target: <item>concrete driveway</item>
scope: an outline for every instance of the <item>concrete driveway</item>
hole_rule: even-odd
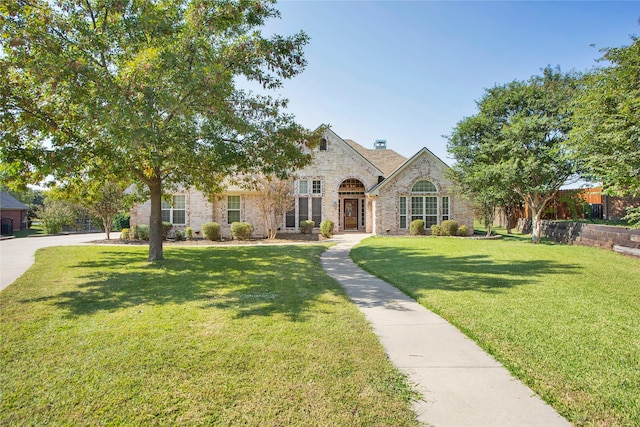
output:
[[[33,263],[35,259],[35,253],[39,248],[54,246],[63,246],[76,245],[107,238],[104,233],[90,233],[86,234],[78,234],[47,236],[0,240],[0,291],[8,286],[25,272]],[[111,239],[119,238],[119,233],[111,232]]]

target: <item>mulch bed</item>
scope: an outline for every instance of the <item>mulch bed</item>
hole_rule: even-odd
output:
[[[278,234],[275,239],[254,239],[241,241],[232,239],[217,241],[206,240],[202,238],[196,238],[192,240],[177,241],[170,239],[164,242],[165,245],[188,246],[220,246],[258,244],[283,244],[294,243],[317,242],[328,240],[318,233],[307,234],[293,233],[291,234]],[[110,240],[103,239],[90,242],[96,244],[140,245],[148,245],[148,241],[112,239]]]

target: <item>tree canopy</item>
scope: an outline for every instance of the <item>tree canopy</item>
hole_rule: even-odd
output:
[[[540,237],[540,221],[543,210],[557,191],[575,171],[575,163],[564,143],[571,128],[571,113],[570,102],[576,89],[578,80],[576,75],[547,67],[541,76],[533,76],[527,81],[516,81],[488,89],[478,104],[478,113],[459,122],[448,137],[448,149],[457,162],[452,169],[461,184],[462,191],[482,199],[484,203],[497,203],[501,200],[509,200],[512,192],[517,193],[525,204],[531,208],[534,219],[532,242],[538,242]]]
[[[209,193],[219,190],[225,176],[238,173],[258,173],[283,175],[311,160],[303,148],[317,138],[286,113],[287,100],[238,88],[238,78],[257,82],[267,91],[279,88],[284,81],[302,72],[306,64],[302,50],[309,38],[303,31],[291,36],[264,36],[260,30],[266,20],[280,17],[271,0],[90,0],[82,1],[20,0],[14,3],[2,3],[0,70],[3,76],[0,86],[0,133],[2,148],[0,172],[3,179],[18,185],[37,182],[51,174],[60,181],[94,179],[111,175],[136,182],[147,191],[151,201],[149,260],[162,259],[161,197],[177,185],[194,186]]]
[[[606,192],[616,195],[640,197],[640,38],[633,37],[631,45],[623,47],[606,49],[602,60],[611,64],[595,70],[585,77],[583,87],[575,100],[574,126],[570,135],[569,143],[577,158],[581,160],[582,173],[592,180],[602,181]]]

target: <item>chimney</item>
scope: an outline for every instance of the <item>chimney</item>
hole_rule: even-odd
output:
[[[374,148],[377,150],[379,149],[383,150],[386,149],[387,141],[383,139],[377,139],[374,144]]]

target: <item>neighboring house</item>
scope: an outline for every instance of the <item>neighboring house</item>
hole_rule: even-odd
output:
[[[319,146],[314,150],[312,163],[294,174],[293,189],[295,200],[294,207],[282,217],[281,232],[298,232],[300,223],[311,218],[318,228],[322,220],[334,221],[334,232],[358,231],[376,234],[408,235],[411,220],[424,219],[427,231],[433,223],[438,225],[444,220],[451,219],[473,231],[473,204],[455,193],[454,185],[447,175],[448,166],[425,147],[409,159],[386,147],[386,141],[376,140],[373,149],[368,149],[350,140],[341,138],[331,130],[327,130]],[[258,203],[258,193],[230,185],[225,193],[209,198],[192,188],[173,193],[173,203],[163,202],[163,220],[173,223],[176,228],[192,227],[198,233],[203,223],[214,221],[221,224],[223,237],[230,236],[231,223],[237,221],[249,222],[255,227],[254,236],[265,236]],[[131,225],[149,224],[150,205],[149,201],[134,207],[131,212]]]
[[[1,227],[1,234],[6,235],[12,235],[14,231],[19,231],[27,228],[27,215],[28,207],[6,192],[0,192],[0,205]]]

